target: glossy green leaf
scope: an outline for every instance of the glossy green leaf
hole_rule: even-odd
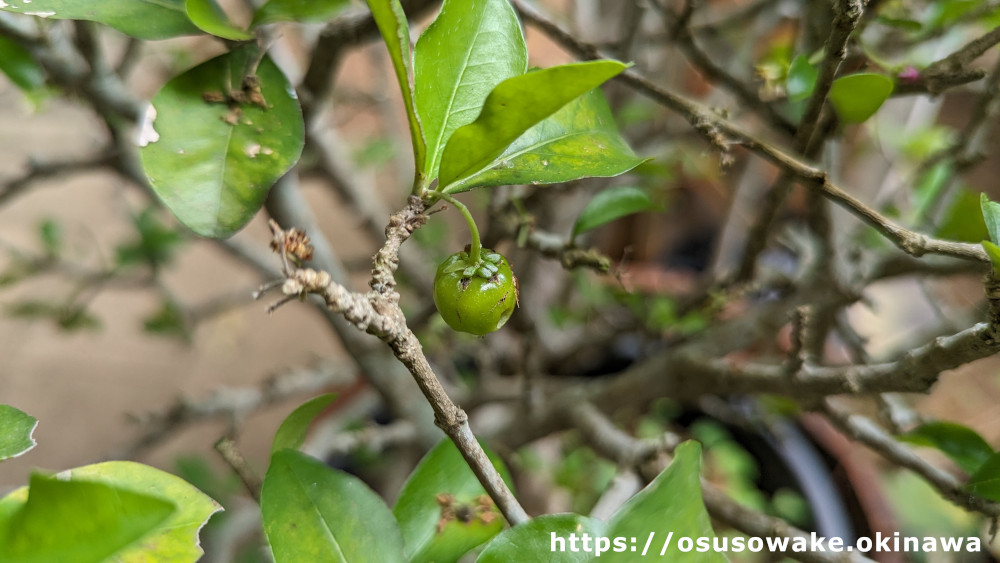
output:
[[[980,200],[981,210],[989,235],[991,241],[1000,244],[1000,203],[991,201],[985,193],[981,193]]]
[[[252,40],[253,34],[233,24],[214,0],[185,0],[185,10],[190,20],[201,30],[221,38],[237,41]]]
[[[906,18],[901,18],[878,15],[875,20],[884,25],[902,30],[904,31],[916,33],[922,30],[923,26],[920,21]]]
[[[5,517],[0,517],[0,560],[9,563],[57,561],[61,563],[90,563],[100,561],[120,553],[129,545],[150,533],[177,511],[174,504],[163,499],[99,482],[70,480],[34,473],[21,503],[10,503],[4,498],[5,509],[0,511]],[[20,505],[11,510],[13,504]]]
[[[33,448],[36,444],[32,435],[38,423],[37,419],[9,405],[0,404],[0,461],[19,456]]]
[[[625,64],[615,61],[605,60],[570,64],[536,71],[505,80],[492,90],[485,102],[481,112],[475,121],[456,130],[446,144],[441,160],[439,189],[447,191],[451,185],[481,170],[502,154],[507,147],[527,130],[554,113],[574,99],[598,86],[627,68]]]
[[[988,241],[983,240],[981,244],[984,250],[987,254],[991,263],[993,272],[995,276],[1000,276],[1000,246]]]
[[[185,35],[198,34],[202,32],[186,17],[184,0],[8,0],[0,3],[0,10],[55,19],[71,19],[95,21],[113,27],[126,34],[141,39],[153,40]]]
[[[594,553],[582,550],[583,533],[592,538],[603,537],[606,524],[598,520],[575,514],[552,514],[537,517],[515,527],[505,530],[491,541],[477,559],[477,563],[507,563],[513,561],[544,561],[548,563],[581,563],[591,561]],[[577,550],[573,552],[573,536]],[[553,533],[558,540],[553,540]],[[554,541],[556,549],[552,550]]]
[[[253,48],[241,48],[206,62],[174,78],[155,96],[140,140],[142,163],[154,191],[179,220],[199,235],[214,237],[230,236],[244,226],[261,207],[272,184],[299,159],[304,140],[303,118],[294,90],[280,70],[265,56],[256,71],[267,110],[251,103],[235,104],[205,102],[203,95],[221,96],[242,84],[244,70],[255,53]]]
[[[653,210],[657,208],[645,191],[634,187],[617,187],[604,190],[595,195],[581,214],[574,225],[573,232],[574,237],[581,233],[592,229],[622,217],[639,212]]]
[[[410,561],[454,561],[473,548],[487,541],[503,529],[504,521],[459,451],[450,440],[444,439],[424,457],[405,483],[393,511],[401,529]],[[510,485],[510,478],[502,462],[487,450],[487,454],[505,481]],[[471,518],[467,523],[447,515],[448,506],[455,512],[468,510]]]
[[[657,532],[648,554],[666,561],[703,562],[726,562],[725,557],[715,552],[699,553],[695,551],[684,553],[678,548],[678,540],[682,537],[713,539],[715,535],[703,503],[699,476],[701,447],[698,442],[687,441],[675,449],[674,458],[669,467],[619,509],[609,522],[607,536],[637,537],[639,549],[645,544],[651,532]],[[619,561],[632,562],[636,560],[636,553],[627,552],[609,552],[601,557],[600,561]]]
[[[935,237],[965,242],[974,243],[986,239],[989,235],[983,215],[981,211],[980,199],[975,192],[963,188],[958,190],[946,211],[939,227],[935,232]]]
[[[829,94],[829,99],[841,120],[848,123],[860,123],[865,121],[877,111],[893,92],[894,84],[890,78],[879,74],[871,73],[860,73],[842,77],[835,80],[832,85]]]
[[[297,451],[285,449],[275,453],[265,477],[261,494],[261,507],[264,529],[275,559],[276,563],[315,561],[334,562],[354,562],[371,561],[386,562],[403,561],[403,541],[393,516],[381,499],[356,477],[331,469],[319,461]]]
[[[127,461],[111,461],[77,468],[61,473],[59,478],[79,482],[99,482],[119,490],[125,490],[171,501],[179,508],[171,517],[158,525],[139,542],[118,553],[117,560],[130,562],[195,561],[203,554],[198,537],[201,528],[213,513],[222,510],[219,504],[179,477],[146,465]],[[28,487],[22,487],[0,501],[0,518],[22,506],[30,494]]]
[[[505,79],[523,74],[527,69],[527,51],[520,24],[508,0],[485,0],[478,2],[463,0],[445,0],[438,16],[417,41],[414,57],[416,106],[427,143],[426,170],[429,179],[437,175],[441,155],[449,138],[456,129],[475,121],[490,91]]]
[[[1000,453],[995,453],[985,461],[969,479],[964,488],[970,493],[993,501],[1000,502]]]
[[[426,179],[425,164],[426,152],[425,137],[416,110],[413,86],[410,81],[411,71],[411,59],[409,29],[406,16],[398,0],[366,0],[389,52],[401,92],[408,120],[417,176]]]
[[[0,35],[0,71],[10,79],[17,87],[26,92],[34,91],[45,84],[45,74],[41,67],[37,64],[28,51],[13,41]]]
[[[254,25],[259,25],[282,21],[311,22],[323,22],[331,19],[349,5],[349,0],[270,0],[255,12],[253,20]]]
[[[336,399],[337,394],[323,394],[307,401],[298,407],[286,417],[279,427],[272,442],[272,454],[283,449],[298,449],[304,442],[313,419],[318,415]]]
[[[552,115],[529,129],[510,145],[500,156],[484,169],[453,185],[448,191],[454,193],[478,187],[525,184],[547,184],[565,182],[587,177],[613,177],[632,169],[645,161],[635,155],[619,134],[609,107],[600,89],[595,89],[569,103]]]
[[[936,448],[944,453],[958,465],[965,473],[974,474],[994,452],[992,448],[978,433],[967,427],[956,423],[941,421],[936,421],[923,424],[907,433],[899,436],[899,440],[912,444]]]
[[[791,61],[786,78],[786,93],[790,101],[799,101],[807,98],[812,95],[818,76],[818,71],[809,61],[807,56],[799,54]]]

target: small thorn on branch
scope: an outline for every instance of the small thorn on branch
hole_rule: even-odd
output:
[[[299,297],[298,295],[287,295],[282,298],[268,307],[267,312],[268,315],[272,315],[277,309],[291,301],[292,301]]]
[[[252,293],[252,297],[254,300],[258,300],[262,298],[265,294],[269,292],[275,288],[280,286],[284,284],[285,279],[281,279],[277,280],[273,280],[265,283],[260,286],[257,290]]]

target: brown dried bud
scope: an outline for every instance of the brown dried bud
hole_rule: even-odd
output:
[[[278,224],[272,220],[271,222],[272,238],[270,245],[271,249],[276,252],[283,252],[288,256],[292,257],[299,262],[310,260],[313,258],[313,248],[309,236],[303,231],[296,228],[292,228],[288,230],[282,230]]]

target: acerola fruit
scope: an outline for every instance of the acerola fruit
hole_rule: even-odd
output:
[[[511,315],[518,302],[517,281],[506,258],[491,250],[482,248],[483,260],[478,264],[472,264],[468,252],[459,252],[450,256],[441,263],[437,270],[434,282],[433,300],[441,316],[452,329],[481,336],[497,330],[504,325]]]

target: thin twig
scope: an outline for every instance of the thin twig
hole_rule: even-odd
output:
[[[256,503],[260,504],[261,496],[261,488],[263,480],[250,465],[234,441],[227,437],[223,437],[216,442],[214,447],[221,457],[239,477],[245,488]]]

